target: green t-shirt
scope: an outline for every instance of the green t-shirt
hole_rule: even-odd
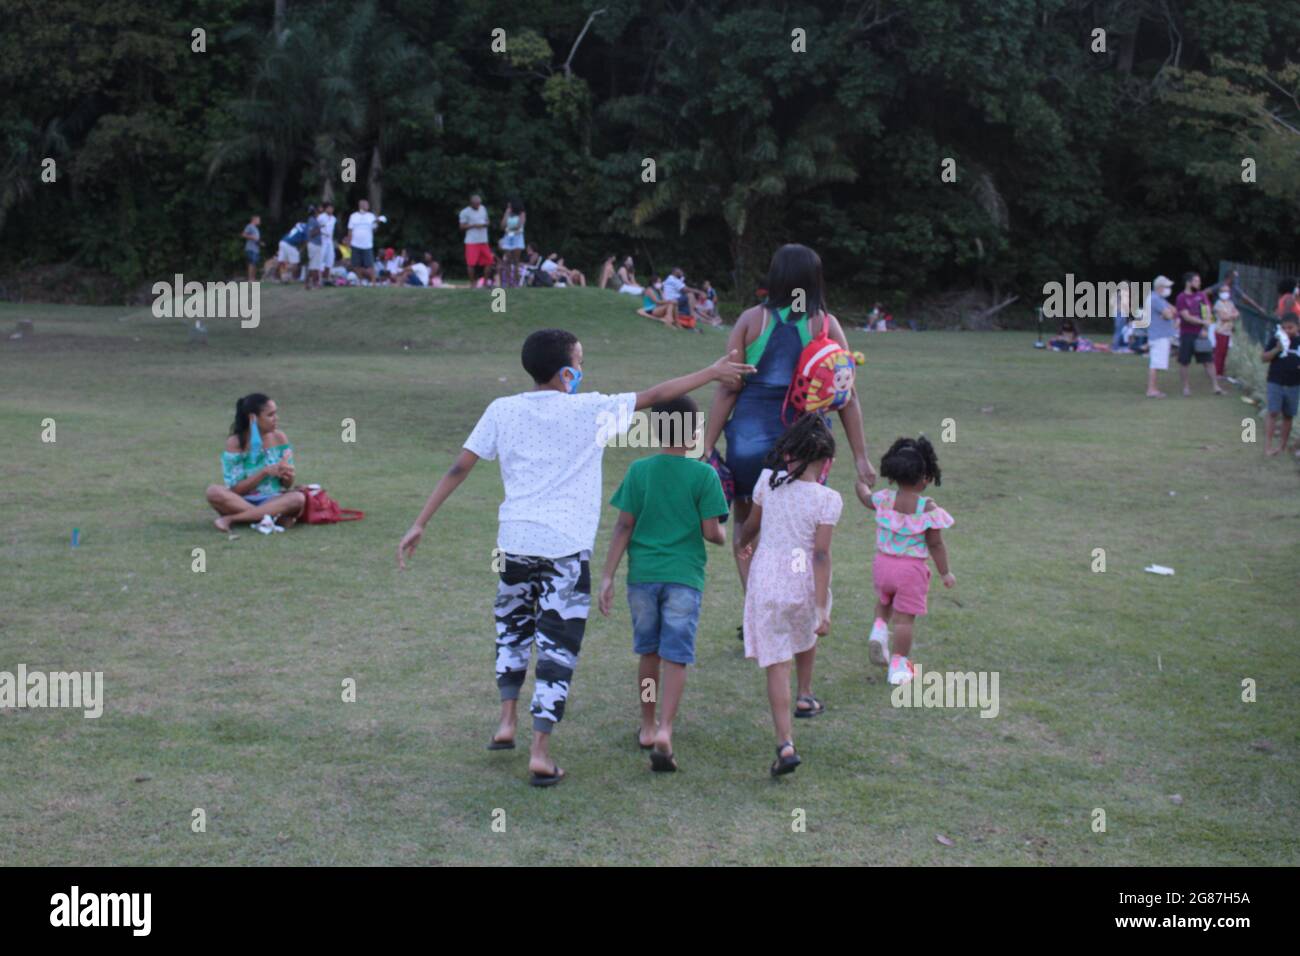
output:
[[[634,515],[636,522],[628,547],[628,583],[677,583],[703,591],[707,558],[700,526],[701,521],[727,514],[728,509],[719,479],[713,468],[704,462],[680,455],[659,454],[633,462],[611,501],[612,506]]]

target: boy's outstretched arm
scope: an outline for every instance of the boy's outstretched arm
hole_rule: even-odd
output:
[[[398,549],[398,564],[400,569],[405,569],[405,560],[412,555],[421,538],[426,525],[436,511],[462,482],[479,459],[477,455],[463,448],[450,468],[440,480],[426,502],[415,522],[400,541]]]
[[[711,382],[722,382],[733,387],[739,387],[742,377],[755,371],[755,367],[737,361],[741,353],[734,349],[705,369],[661,383],[636,394],[636,409],[640,410],[687,394]]]
[[[612,606],[614,577],[635,527],[636,517],[628,512],[620,511],[614,530],[602,575],[598,599],[598,605],[602,616],[608,616]]]

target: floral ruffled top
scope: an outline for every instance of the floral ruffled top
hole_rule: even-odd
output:
[[[877,550],[883,554],[928,559],[929,553],[925,540],[925,532],[930,529],[943,529],[951,527],[954,523],[952,516],[939,506],[926,513],[925,508],[930,499],[924,496],[918,497],[916,513],[906,515],[893,510],[897,493],[895,489],[885,489],[872,495],[877,527]]]
[[[223,452],[221,457],[224,483],[227,488],[232,488],[241,481],[265,467],[283,461],[293,462],[292,446],[288,443],[274,446],[263,446],[259,446],[243,452]],[[279,495],[284,491],[279,478],[269,474],[258,485],[253,493],[259,495]]]

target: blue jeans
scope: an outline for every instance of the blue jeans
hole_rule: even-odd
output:
[[[684,665],[694,663],[696,634],[702,599],[702,592],[686,585],[655,582],[655,583],[628,583],[628,601],[632,616],[634,637],[634,650],[638,655],[656,654],[668,661]]]
[[[1124,327],[1127,322],[1127,317],[1117,314],[1114,318],[1114,334],[1112,342],[1112,349],[1115,350],[1121,349],[1126,347],[1123,336],[1123,331]]]

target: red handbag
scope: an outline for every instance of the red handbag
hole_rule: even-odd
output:
[[[307,487],[298,488],[304,495],[305,502],[299,520],[307,524],[326,524],[360,520],[365,516],[363,511],[343,508],[321,488],[312,489]]]

